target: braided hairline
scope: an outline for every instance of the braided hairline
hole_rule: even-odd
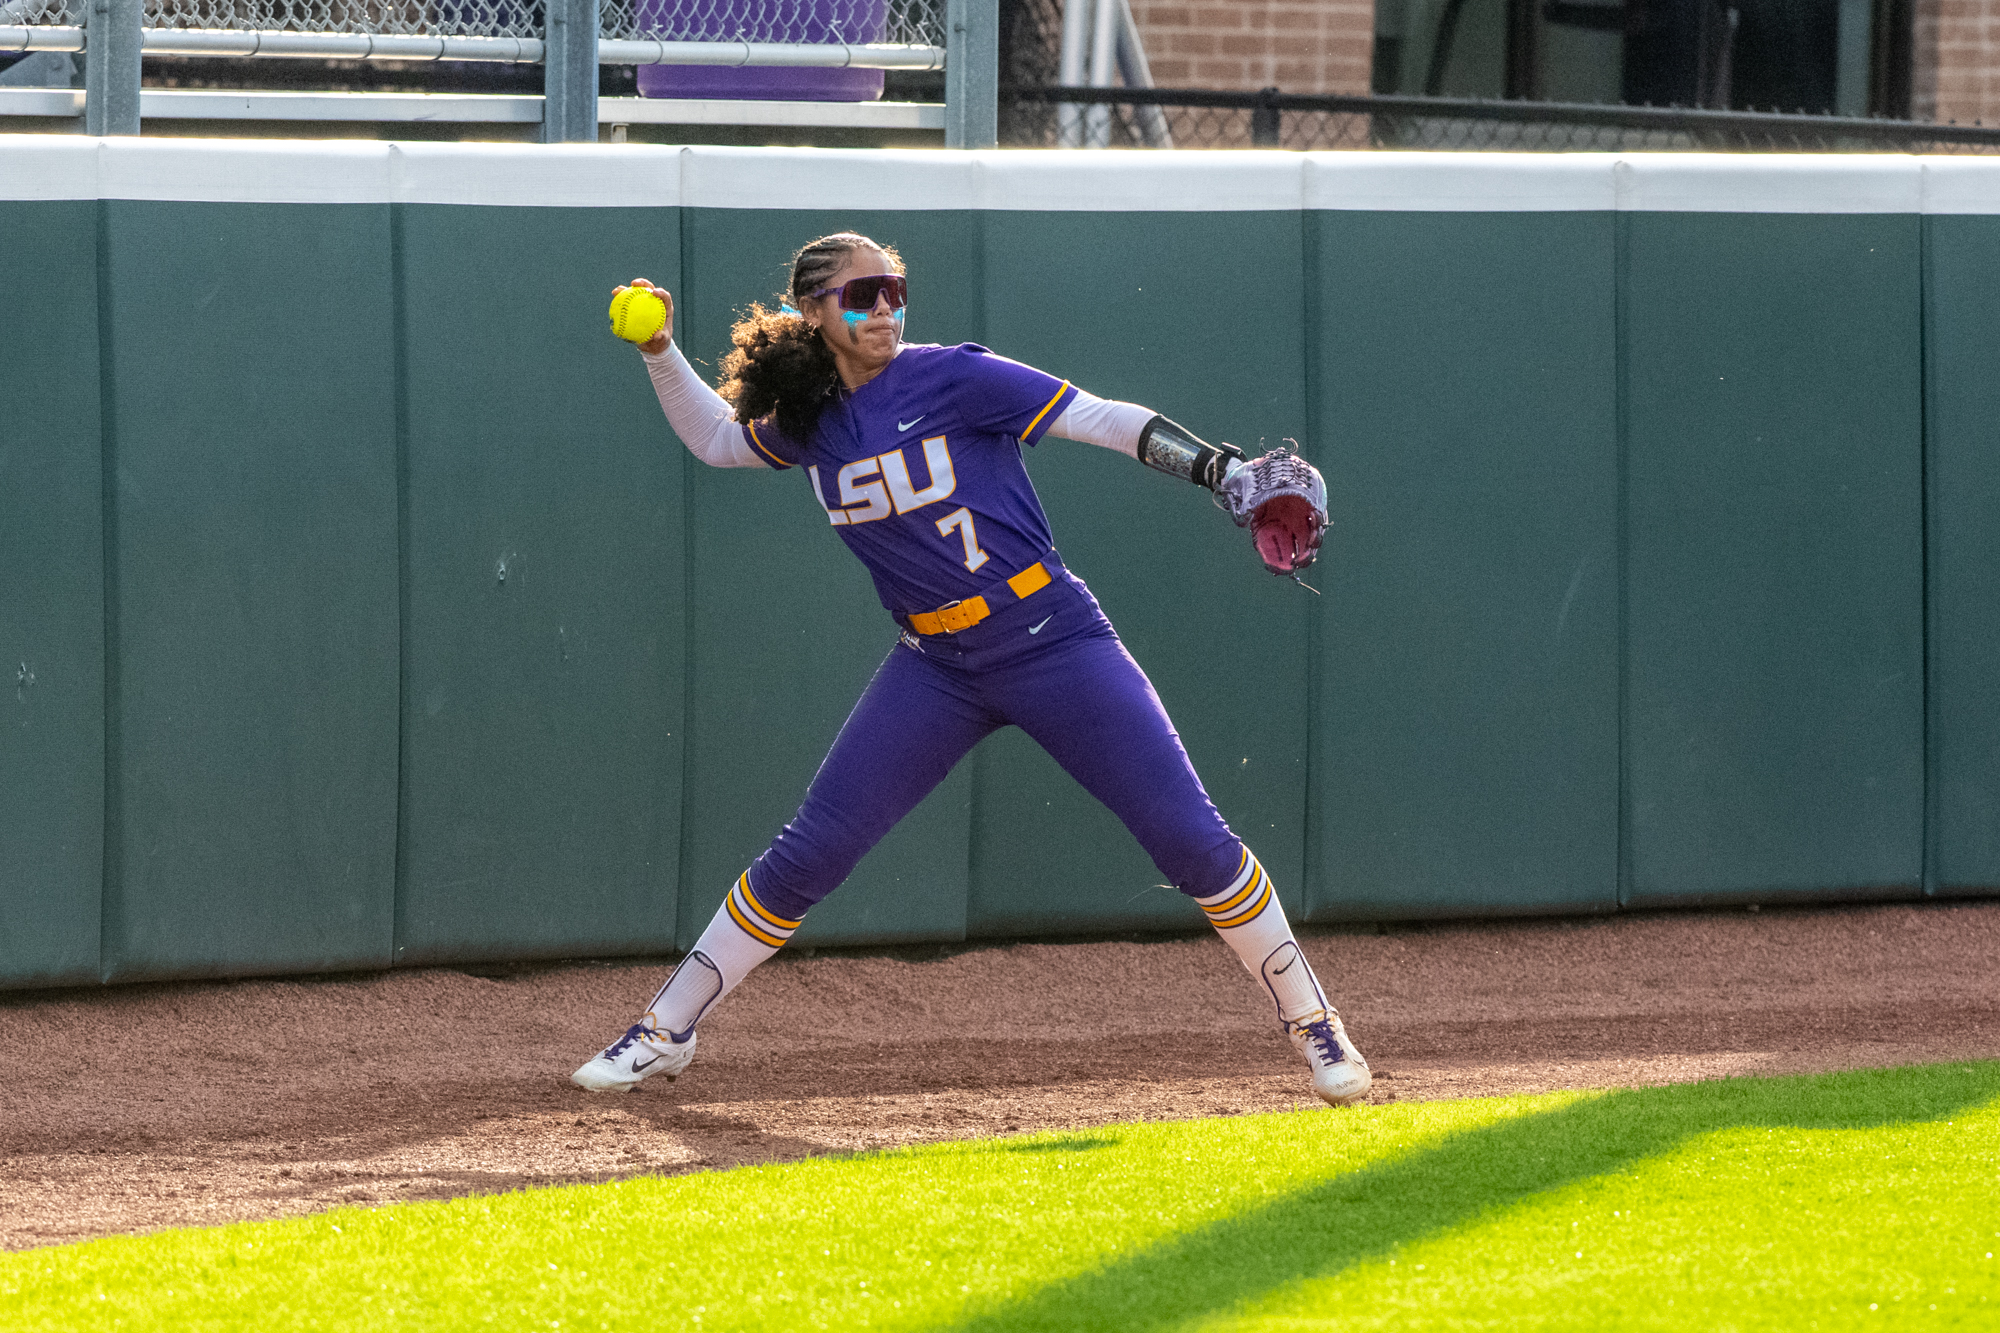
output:
[[[896,274],[906,272],[902,258],[893,247],[883,245],[860,233],[842,232],[828,235],[807,244],[795,255],[789,296],[792,304],[801,309],[803,301],[822,288],[844,263],[849,254],[858,249],[874,249],[883,254]]]
[[[732,405],[736,421],[748,423],[773,414],[781,431],[792,440],[808,446],[823,406],[840,384],[836,361],[817,331],[798,313],[805,300],[826,285],[854,250],[873,249],[883,254],[896,274],[904,273],[903,263],[896,251],[854,231],[823,236],[801,248],[794,256],[789,291],[776,312],[754,302],[732,326],[732,351],[725,356],[721,367],[726,377],[718,392]]]

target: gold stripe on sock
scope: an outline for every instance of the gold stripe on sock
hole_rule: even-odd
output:
[[[1242,925],[1252,920],[1260,914],[1268,904],[1272,895],[1271,884],[1267,877],[1260,876],[1259,880],[1262,886],[1262,891],[1251,905],[1235,916],[1225,919],[1211,917],[1211,923],[1218,930],[1226,929]]]
[[[1223,901],[1213,904],[1204,904],[1203,909],[1212,919],[1229,913],[1253,895],[1265,879],[1261,866],[1253,861],[1249,878],[1240,889]]]
[[[755,923],[738,907],[734,893],[726,900],[726,905],[732,919],[743,931],[771,948],[781,948],[786,941],[786,937],[773,935]]]
[[[751,888],[747,871],[739,878],[738,886],[742,893],[745,903],[754,913],[771,927],[788,933],[797,929],[803,922],[783,919],[767,909],[759,902]]]

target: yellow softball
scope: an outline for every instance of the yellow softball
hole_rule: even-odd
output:
[[[613,334],[622,339],[638,344],[646,343],[659,334],[666,322],[667,313],[665,303],[649,288],[629,287],[617,292],[611,302],[608,313]]]

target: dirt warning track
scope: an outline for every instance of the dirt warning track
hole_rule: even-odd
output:
[[[0,996],[0,1247],[17,1249],[153,1228],[294,1215],[339,1204],[386,1202],[791,1159],[817,1153],[1120,1121],[1319,1107],[1258,991],[1218,940],[1201,938],[784,957],[756,972],[704,1026],[696,1065],[680,1080],[622,1096],[584,1094],[566,1074],[623,1027],[664,975],[662,963],[577,963],[486,976],[445,969],[321,979],[159,985]],[[1397,927],[1381,934],[1302,932],[1302,943],[1377,1071],[1376,1102],[2000,1056],[2000,901]]]

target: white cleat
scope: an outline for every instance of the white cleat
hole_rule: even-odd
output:
[[[1338,1013],[1329,1007],[1285,1024],[1287,1035],[1308,1063],[1315,1093],[1330,1105],[1345,1106],[1359,1102],[1367,1095],[1372,1083],[1372,1076],[1365,1059],[1348,1038]]]
[[[640,1025],[634,1025],[619,1039],[574,1072],[571,1077],[573,1083],[586,1090],[600,1092],[630,1092],[644,1080],[657,1074],[673,1080],[689,1066],[695,1054],[696,1035],[690,1031],[685,1043],[677,1043]]]

